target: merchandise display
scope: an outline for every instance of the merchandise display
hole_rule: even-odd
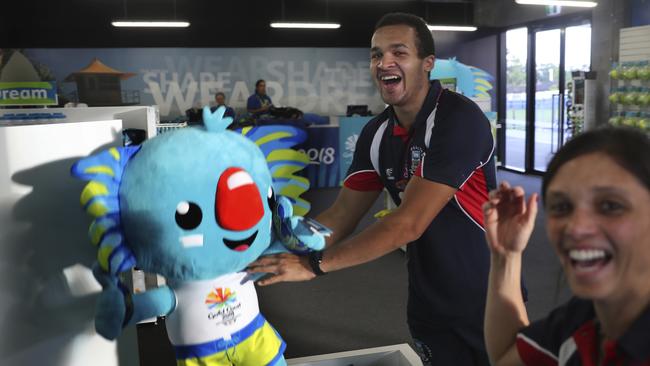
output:
[[[613,111],[611,116],[608,121],[611,125],[626,125],[650,131],[650,65],[649,61],[614,63],[612,68],[609,74],[612,80],[612,88],[609,96],[609,100],[613,107]]]
[[[566,130],[568,136],[574,136],[584,130],[584,118],[583,105],[574,103],[575,92],[574,89],[574,83],[569,82],[566,89],[568,98],[566,103],[567,111],[567,123]]]
[[[571,80],[567,82],[566,87],[567,97],[565,102],[566,110],[566,123],[564,133],[564,139],[565,141],[572,137],[593,127],[595,117],[594,113],[595,107],[594,89],[596,77],[595,71],[571,71]],[[619,98],[619,94],[610,96],[611,99],[615,98]]]
[[[223,118],[224,107],[212,113],[206,106],[203,111],[204,128],[180,128],[133,146],[111,149],[78,161],[72,168],[73,175],[88,182],[81,195],[81,202],[88,214],[94,217],[89,233],[92,243],[98,248],[97,262],[92,271],[104,289],[98,299],[95,321],[97,332],[108,339],[115,339],[125,326],[150,317],[165,316],[169,339],[174,347],[178,364],[222,365],[235,360],[241,365],[284,364],[284,342],[260,313],[253,281],[257,278],[244,273],[246,266],[262,255],[288,251],[299,253],[323,249],[327,229],[292,213],[306,213],[309,204],[299,197],[308,187],[307,179],[293,175],[308,163],[308,157],[290,148],[305,140],[304,132],[291,126],[266,126],[245,128],[238,133],[226,130],[233,118]],[[168,285],[134,294],[120,281],[120,274],[134,268],[164,276]]]
[[[156,128],[157,134],[160,134],[168,132],[178,130],[176,129],[188,127],[188,123],[186,122],[180,122],[178,123],[160,123],[156,124]]]
[[[65,114],[56,112],[58,113],[7,113],[0,115],[0,121],[30,121],[41,120],[50,121],[59,120],[63,120],[67,118]]]
[[[619,64],[614,62],[609,74],[613,80],[643,80],[645,81],[650,80],[650,65],[648,61],[640,61],[638,62],[627,62]]]

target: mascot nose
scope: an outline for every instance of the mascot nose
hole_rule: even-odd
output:
[[[225,170],[219,180],[217,188],[215,204],[215,214],[218,224],[223,228],[229,230],[240,231],[247,230],[255,226],[261,220],[264,215],[264,208],[259,191],[251,175],[241,168],[236,168],[232,167]]]

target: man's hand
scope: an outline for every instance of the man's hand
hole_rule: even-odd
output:
[[[316,275],[312,272],[308,261],[308,257],[304,256],[299,256],[287,253],[265,256],[250,264],[247,269],[247,273],[271,273],[272,276],[256,282],[261,286],[269,285],[280,282],[293,282],[304,281],[313,279]]]

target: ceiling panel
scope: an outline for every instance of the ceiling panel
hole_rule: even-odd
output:
[[[460,24],[473,23],[473,3],[465,1],[365,0],[229,0],[225,1],[191,0],[62,0],[38,1],[29,0],[15,2],[15,16],[5,13],[0,16],[0,46],[5,47],[251,47],[367,47],[375,23],[383,14],[394,11],[414,13],[423,17],[430,23]],[[191,26],[186,29],[118,29],[111,26],[110,20],[126,18],[133,19],[181,19],[191,21]],[[269,23],[276,20],[333,21],[343,24],[339,30],[286,30],[270,29]]]

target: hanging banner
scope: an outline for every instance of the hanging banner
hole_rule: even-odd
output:
[[[338,187],[340,182],[340,174],[339,170],[340,158],[338,150],[339,140],[339,126],[313,126],[307,128],[308,138],[306,143],[299,150],[307,154],[310,159],[310,165],[302,172],[310,180],[310,189],[319,188],[331,188]]]
[[[58,103],[56,91],[56,84],[53,82],[0,82],[0,106],[38,106],[55,105]]]
[[[342,182],[345,179],[349,168],[352,162],[357,142],[363,128],[369,120],[373,118],[372,116],[356,116],[352,117],[339,117],[339,141],[340,163],[340,178]]]
[[[304,112],[327,116],[345,115],[347,105],[367,105],[372,110],[380,110],[384,106],[372,80],[368,65],[368,52],[366,48],[143,48],[29,49],[0,49],[0,81],[33,81],[52,80],[56,82],[60,102],[82,102],[89,106],[142,105],[158,105],[161,119],[171,120],[184,115],[188,109],[213,103],[216,91],[225,93],[226,103],[238,113],[245,113],[248,96],[253,95],[257,79],[266,79],[267,92],[276,106],[292,106]]]

